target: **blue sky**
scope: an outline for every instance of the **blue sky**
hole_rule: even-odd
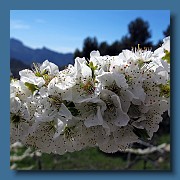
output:
[[[82,49],[83,41],[86,37],[96,37],[99,42],[105,41],[110,44],[116,40],[120,40],[122,37],[128,33],[128,24],[132,21],[139,17],[148,22],[152,36],[151,40],[155,43],[159,40],[163,38],[163,32],[167,27],[170,23],[170,11],[166,10],[101,10],[11,10],[10,15],[10,37],[12,37],[20,40],[26,45],[33,48],[39,48],[46,47],[53,50],[60,52],[74,52],[75,48]]]

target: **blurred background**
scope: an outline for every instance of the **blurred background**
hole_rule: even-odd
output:
[[[60,70],[69,64],[73,64],[76,57],[84,57],[89,58],[89,55],[92,50],[99,50],[101,55],[118,55],[124,49],[131,49],[139,44],[141,48],[147,47],[153,50],[159,47],[162,43],[162,39],[170,35],[170,11],[166,10],[11,10],[10,15],[10,63],[11,75],[15,78],[19,78],[19,71],[26,68],[31,69],[31,64],[34,62],[42,63],[46,59],[58,65]],[[124,152],[120,152],[112,154],[107,154],[102,152],[95,148],[90,148],[79,152],[67,153],[63,156],[44,154],[37,152],[25,147],[18,143],[11,147],[11,169],[56,170],[170,170],[170,120],[166,111],[163,115],[163,120],[158,131],[150,142],[139,144],[133,144],[134,151]]]

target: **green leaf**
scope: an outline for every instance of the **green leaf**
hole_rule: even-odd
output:
[[[148,64],[153,61],[150,60],[148,61],[142,61],[144,60],[140,59],[137,61],[139,69],[140,69],[146,64]]]
[[[162,84],[159,85],[160,91],[160,97],[162,97],[163,96],[167,98],[170,97],[170,82],[168,82],[168,83],[164,85]]]
[[[94,72],[97,68],[97,66],[95,66],[94,67],[93,62],[89,62],[87,65],[91,68],[92,72],[92,76],[93,80],[95,77],[95,73]]]
[[[80,112],[74,107],[68,107],[68,109],[71,113],[74,117],[75,116],[79,115]]]
[[[35,72],[35,76],[40,77],[42,77],[42,74],[39,72]]]
[[[39,90],[38,86],[31,83],[25,82],[25,87],[26,85],[28,89],[33,93],[35,92],[33,91]]]
[[[146,129],[139,129],[135,127],[133,127],[133,132],[141,139],[146,139],[150,138],[148,134]]]
[[[68,107],[75,107],[75,105],[71,100],[70,102],[66,102],[65,105]]]
[[[47,70],[43,70],[42,72],[39,71],[35,72],[35,76],[40,77],[44,77],[45,75],[49,75],[48,74]]]
[[[168,61],[166,62],[170,63],[170,52],[166,50],[164,50],[165,55],[166,56],[162,57],[162,59]]]
[[[76,110],[75,104],[71,101],[67,102],[69,101],[63,101],[63,102],[68,109],[74,117],[75,116],[76,116],[80,114],[79,110],[77,108]]]

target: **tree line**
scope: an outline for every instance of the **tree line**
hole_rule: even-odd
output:
[[[106,41],[99,43],[96,37],[88,37],[84,40],[82,50],[76,49],[74,53],[74,58],[78,57],[82,57],[89,58],[91,50],[99,50],[101,55],[111,55],[109,56],[118,55],[123,49],[127,49],[131,50],[133,46],[134,47],[137,47],[139,43],[141,48],[150,48],[153,50],[160,46],[161,43],[162,45],[162,40],[158,40],[160,41],[156,44],[153,44],[153,43],[150,39],[152,35],[151,34],[149,23],[141,18],[136,18],[135,20],[129,23],[128,27],[128,31],[127,35],[124,35],[121,39],[116,41],[109,45]],[[164,37],[166,37],[170,35],[170,26],[169,24],[166,30],[161,33],[163,33]]]

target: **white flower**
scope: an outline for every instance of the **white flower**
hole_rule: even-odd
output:
[[[16,80],[14,81],[12,81],[10,85],[10,97],[18,97],[21,101],[25,102],[27,97],[32,95],[31,91],[26,87],[22,81]]]
[[[163,51],[168,50],[166,51],[170,52],[170,36],[167,37],[163,39],[163,43],[161,47],[160,47],[154,51],[154,56],[157,57],[161,58],[165,56],[165,52]]]
[[[110,72],[105,72],[100,75],[96,77],[98,78],[97,79],[102,83],[102,85],[106,87],[106,86],[110,87],[114,83],[120,88],[126,88],[128,87],[128,83],[127,85],[125,77],[123,74],[121,74]]]
[[[50,121],[58,116],[62,119],[70,119],[72,118],[72,114],[71,113],[68,109],[64,104],[62,100],[61,95],[57,93],[58,94],[51,94],[47,93],[47,96],[41,97],[40,96],[38,103],[37,101],[38,106],[37,110],[35,114],[36,119],[39,121]]]
[[[10,108],[11,120],[10,131],[11,143],[20,141],[27,146],[32,146],[41,151],[48,153],[63,154],[67,152],[71,152],[78,151],[87,147],[97,147],[104,152],[111,153],[122,151],[131,146],[134,142],[138,142],[142,138],[150,140],[159,127],[159,124],[162,120],[162,115],[166,110],[170,116],[170,65],[164,58],[165,53],[168,57],[170,52],[170,37],[164,39],[163,45],[154,52],[138,48],[131,51],[127,50],[123,50],[118,56],[101,56],[99,51],[92,51],[90,55],[90,61],[83,58],[76,58],[74,66],[70,65],[60,72],[57,66],[47,60],[40,65],[34,64],[33,71],[26,69],[19,72],[20,76],[20,80],[11,80],[10,89]]]
[[[127,85],[126,80],[124,74],[120,74],[115,72],[105,72],[101,75],[97,76],[97,78],[102,85],[103,89],[107,89],[113,92],[117,95],[119,96],[121,102],[122,108],[126,113],[129,107],[130,103],[134,97],[134,96],[131,91],[128,90],[128,83]]]
[[[41,73],[42,72],[47,71],[49,75],[57,75],[59,73],[59,69],[58,66],[53,63],[52,63],[47,60],[45,60],[39,68]]]
[[[107,107],[104,113],[104,115],[103,117],[106,124],[104,125],[107,126],[107,124],[111,132],[115,130],[117,126],[122,127],[120,126],[125,126],[127,125],[129,120],[130,120],[129,115],[128,117],[127,113],[123,112],[121,105],[120,99],[119,98],[116,94],[111,91],[105,89],[101,91],[100,98],[106,103],[106,107]],[[107,131],[109,131],[108,128]]]
[[[48,90],[50,94],[58,93],[61,94],[62,100],[72,101],[72,88],[75,86],[76,82],[75,77],[76,79],[76,72],[74,66],[70,65],[68,65],[68,67],[58,73],[57,77],[53,78],[49,84],[48,85]]]
[[[72,89],[75,84],[75,81],[73,82],[72,78],[68,76],[66,77],[64,78],[66,79],[64,79],[57,77],[53,78],[49,84],[48,85],[48,90],[49,94],[59,94],[57,93],[61,94],[62,101],[63,100],[72,101]]]
[[[107,143],[106,143],[101,144],[100,142],[99,147],[99,149],[104,152],[107,153],[114,153],[118,151],[118,145],[116,144],[114,139],[113,136],[109,136],[107,140],[108,140]]]
[[[39,87],[43,86],[45,84],[45,80],[41,77],[36,76],[31,70],[26,69],[24,70],[23,70],[19,72],[20,78],[20,80],[24,83],[29,83],[35,85],[37,85]]]
[[[161,116],[168,108],[168,102],[165,100],[161,100],[161,101],[157,103],[150,107],[149,106],[149,110],[145,113],[142,114],[140,118],[132,123],[132,125],[138,128],[143,129],[145,128],[146,129],[148,134],[149,134],[150,140],[152,137],[154,132],[156,132],[159,128],[159,124],[162,120],[162,116]]]
[[[55,126],[56,122],[53,120],[46,122],[40,122],[40,121],[33,124],[33,125],[30,132],[31,132],[26,139],[25,141],[24,139],[24,144],[26,145],[35,147],[35,148],[40,150],[46,153],[48,153],[52,152],[52,148],[51,146],[53,138],[54,135],[56,131],[56,127]]]
[[[11,120],[10,129],[11,143],[13,143],[17,141],[21,141],[25,139],[29,132],[29,128],[31,124],[30,121],[31,120],[29,114],[28,110],[26,105],[22,103],[21,102],[18,97],[12,97],[11,99],[10,97],[10,102],[11,108],[10,106],[10,111],[11,117],[10,115]]]
[[[137,142],[138,142],[139,139],[137,135],[133,132],[133,128],[130,126],[127,126],[123,127],[117,128],[115,132],[113,132],[113,135],[115,143],[118,145],[118,150],[124,150],[132,144],[132,143]]]
[[[75,78],[76,82],[75,86],[73,86],[72,91],[73,92],[72,95],[73,102],[78,102],[83,100],[84,99],[92,97],[96,97],[97,96],[99,91],[95,81],[92,76],[92,72],[91,68],[87,66],[87,63],[85,59],[83,58],[76,58],[75,60],[75,64],[74,66],[76,70],[76,74]]]
[[[90,62],[92,62],[95,68],[96,66],[97,68],[97,70],[95,70],[95,74],[98,75],[100,71],[108,72],[110,71],[110,67],[113,61],[117,61],[115,60],[118,59],[118,56],[110,56],[108,55],[104,56],[100,56],[100,55],[99,51],[92,51],[90,54]]]
[[[106,106],[104,102],[101,99],[97,98],[89,98],[81,101],[76,105],[79,110],[81,114],[82,119],[84,119],[84,123],[86,127],[96,126],[99,125],[103,125],[103,117],[102,117],[106,108]]]

